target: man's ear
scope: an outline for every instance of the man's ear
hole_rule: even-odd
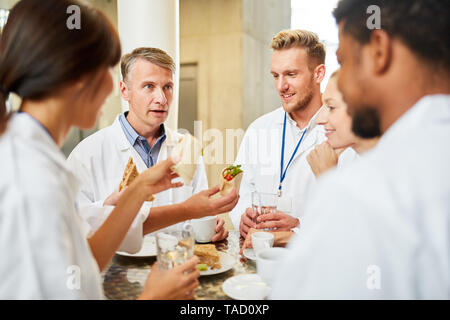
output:
[[[370,58],[372,61],[373,70],[372,71],[376,74],[381,74],[387,71],[392,62],[392,40],[389,36],[385,31],[381,29],[377,29],[372,31],[369,44],[369,48]]]
[[[129,101],[129,92],[127,84],[122,80],[121,82],[120,80],[120,91],[122,96],[125,101]]]
[[[326,69],[324,64],[319,64],[314,70],[314,81],[316,84],[320,84],[323,80],[325,75]]]

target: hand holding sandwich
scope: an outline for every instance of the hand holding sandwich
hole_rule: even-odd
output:
[[[183,206],[188,213],[187,215],[193,218],[200,218],[205,216],[209,216],[227,212],[233,209],[236,205],[238,201],[239,197],[235,188],[229,194],[213,199],[212,197],[220,191],[220,186],[216,186],[210,189],[205,190],[194,195],[182,203]]]

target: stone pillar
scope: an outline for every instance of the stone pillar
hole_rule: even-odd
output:
[[[122,44],[123,54],[131,52],[134,48],[141,47],[154,47],[159,48],[165,51],[174,59],[177,68],[174,77],[174,82],[175,86],[173,100],[166,124],[172,129],[177,129],[178,110],[179,64],[179,0],[118,0],[118,29]],[[128,110],[128,105],[122,100],[122,111]]]

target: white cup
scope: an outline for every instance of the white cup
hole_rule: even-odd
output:
[[[216,221],[216,216],[208,216],[203,218],[197,219],[192,219],[191,222],[192,226],[194,230],[195,238],[196,242],[203,243],[211,242],[211,238],[213,237],[215,233]]]
[[[256,232],[252,234],[251,238],[252,242],[252,246],[255,253],[256,254],[261,251],[268,248],[273,247],[274,241],[274,236],[272,233],[266,232]]]
[[[266,282],[269,286],[273,286],[273,281],[275,276],[279,271],[280,264],[287,255],[289,251],[288,249],[279,247],[275,247],[271,248],[268,248],[261,251],[256,254],[256,260],[257,272],[264,282]]]

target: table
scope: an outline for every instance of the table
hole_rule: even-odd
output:
[[[156,257],[140,258],[115,255],[111,262],[102,274],[104,292],[107,299],[120,300],[125,300],[136,299],[141,292],[146,279],[150,271],[152,264],[156,261]],[[242,245],[243,241],[238,231],[230,231],[227,239],[216,243],[217,250],[229,253],[235,256],[237,261],[233,268],[225,272],[216,275],[200,276],[199,279],[200,284],[195,292],[196,300],[227,300],[231,299],[222,291],[222,285],[225,280],[235,275],[249,273],[256,273],[256,266],[254,261],[249,260],[239,259],[239,249]]]

